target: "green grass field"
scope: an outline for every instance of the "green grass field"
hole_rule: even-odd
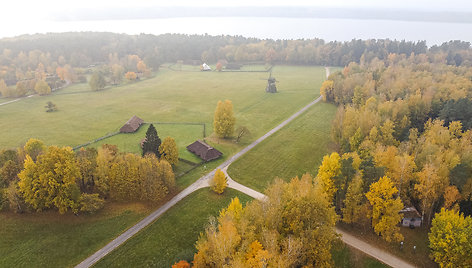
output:
[[[319,67],[276,66],[272,74],[280,82],[278,86],[280,94],[265,94],[268,73],[178,72],[162,68],[154,78],[116,87],[110,87],[100,92],[91,92],[87,84],[76,84],[48,96],[36,96],[0,107],[0,128],[7,129],[0,138],[0,149],[20,146],[33,136],[48,144],[76,146],[118,130],[131,116],[136,115],[149,122],[205,122],[211,133],[213,114],[218,100],[229,99],[233,102],[238,125],[246,125],[256,138],[261,135],[311,100],[319,95],[319,87],[324,78],[324,69]],[[180,131],[169,131],[180,145],[189,135]],[[44,106],[49,101],[55,102],[59,111],[46,114]],[[195,139],[202,137],[199,131],[198,135]]]
[[[298,118],[282,129],[261,143],[231,165],[228,170],[229,175],[235,180],[251,188],[262,191],[277,177],[288,180],[296,176],[300,176],[305,173],[316,174],[319,165],[324,155],[330,152],[328,147],[330,142],[330,131],[331,121],[334,117],[336,110],[335,105],[320,102],[312,107]]]
[[[99,249],[128,228],[146,216],[152,211],[152,207],[141,204],[110,204],[96,214],[86,216],[60,215],[55,212],[49,212],[26,214],[0,213],[0,267],[72,267]]]
[[[237,196],[244,205],[251,198],[233,189],[226,189],[222,195],[218,195],[210,191],[208,187],[191,194],[174,206],[155,222],[139,233],[120,247],[108,255],[94,266],[97,267],[169,267],[176,262],[183,260],[191,261],[196,250],[194,245],[201,232],[203,232],[210,216],[218,216],[219,211],[223,208],[228,206],[232,198]]]

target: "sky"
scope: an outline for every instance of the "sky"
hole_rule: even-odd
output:
[[[214,0],[164,0],[160,1],[144,0],[123,1],[115,0],[84,0],[78,1],[56,0],[8,0],[2,2],[2,13],[0,17],[0,37],[8,37],[23,34],[31,34],[37,32],[50,32],[84,30],[94,30],[85,24],[81,26],[77,24],[62,25],[58,25],[58,21],[57,14],[72,14],[84,9],[92,10],[96,9],[101,10],[105,10],[108,8],[125,8],[171,6],[196,6],[205,7],[216,6],[220,7],[243,6],[304,6],[327,7],[360,8],[404,9],[418,11],[451,11],[472,12],[472,1],[468,0],[396,0],[392,1],[374,0],[296,0],[240,0],[236,1]]]

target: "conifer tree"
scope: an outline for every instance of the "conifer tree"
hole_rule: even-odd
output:
[[[160,157],[159,148],[161,144],[161,141],[153,124],[151,124],[148,129],[146,133],[145,141],[143,143],[143,156],[148,153],[152,153],[158,157]]]

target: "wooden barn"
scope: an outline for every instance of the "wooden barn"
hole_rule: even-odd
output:
[[[222,153],[204,142],[200,140],[198,140],[186,147],[189,151],[195,154],[201,158],[203,160],[207,162],[218,158],[222,156]]]
[[[399,213],[403,214],[403,217],[401,223],[403,227],[409,227],[411,228],[420,227],[422,223],[422,219],[421,216],[417,210],[413,207],[407,207],[400,211]]]
[[[135,132],[139,129],[140,125],[144,123],[144,121],[140,118],[135,115],[127,121],[120,129],[120,133],[131,133]]]

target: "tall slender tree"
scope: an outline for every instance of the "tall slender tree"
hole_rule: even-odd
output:
[[[143,156],[148,153],[152,153],[158,157],[162,156],[159,152],[159,148],[161,144],[161,139],[160,139],[154,126],[151,124],[148,129],[146,133],[145,141],[143,143]]]

